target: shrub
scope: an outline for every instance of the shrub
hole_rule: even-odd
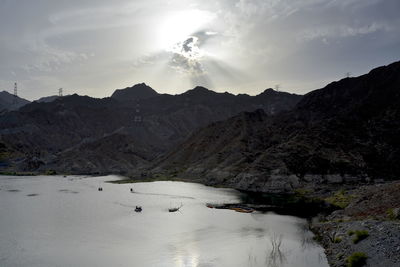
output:
[[[311,189],[303,188],[298,188],[293,191],[299,196],[305,196],[313,192]]]
[[[56,175],[57,174],[55,170],[48,170],[44,173],[47,175]]]
[[[396,209],[390,208],[386,211],[386,212],[389,219],[392,220],[396,220],[400,218],[399,213],[399,208],[394,208]]]
[[[342,238],[340,237],[336,237],[333,241],[333,243],[340,243],[342,240]]]
[[[342,209],[346,208],[350,203],[350,202],[353,197],[352,195],[346,194],[344,190],[339,190],[341,191],[334,192],[336,193],[332,196],[325,199],[326,201],[327,202]]]
[[[313,236],[313,240],[315,240],[317,242],[322,242],[323,238],[320,234],[317,234]]]
[[[356,232],[354,230],[350,230],[347,232],[349,236],[351,236]]]
[[[368,258],[366,254],[362,252],[356,252],[354,253],[346,259],[347,265],[347,267],[360,267],[365,265],[366,263],[367,258]]]
[[[355,235],[352,241],[353,241],[354,244],[356,244],[361,241],[368,237],[369,235],[368,231],[364,230],[358,230],[354,232]]]

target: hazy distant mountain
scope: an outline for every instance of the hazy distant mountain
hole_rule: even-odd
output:
[[[199,87],[180,95],[159,94],[143,83],[129,88],[116,91],[111,98],[97,99],[79,95],[66,96],[51,102],[34,102],[23,107],[16,113],[0,116],[0,141],[8,151],[18,151],[18,157],[8,156],[7,168],[29,171],[51,169],[72,173],[123,173],[146,165],[156,157],[161,155],[182,141],[194,131],[215,121],[226,119],[245,110],[249,111],[264,108],[267,113],[277,112],[291,108],[300,100],[302,96],[278,92],[273,101],[267,97],[242,95],[237,96],[227,93],[218,93]]]
[[[3,110],[14,110],[18,109],[23,106],[31,102],[27,100],[19,97],[14,98],[16,97],[6,91],[2,91],[1,93],[0,91],[0,111]],[[15,100],[16,98],[16,102],[14,102]]]
[[[266,115],[264,111],[246,112],[224,121],[214,123],[200,130],[166,156],[155,163],[152,173],[161,173],[196,180],[210,184],[222,184],[244,189],[267,191],[275,191],[292,190],[301,184],[311,183],[318,184],[378,178],[393,179],[400,177],[400,99],[400,61],[385,67],[378,68],[365,75],[355,78],[348,78],[330,84],[324,88],[309,93],[290,111],[273,116]]]

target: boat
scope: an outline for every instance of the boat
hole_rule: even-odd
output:
[[[179,210],[179,208],[171,208],[167,210],[170,212],[175,212]]]
[[[135,212],[141,212],[142,211],[142,207],[140,206],[136,206],[135,208]]]
[[[233,210],[237,212],[246,213],[251,213],[255,210],[251,208],[238,207],[236,208],[231,208],[231,210]]]
[[[169,212],[174,212],[179,211],[179,209],[183,206],[182,202],[181,205],[179,207],[171,208],[168,209]]]

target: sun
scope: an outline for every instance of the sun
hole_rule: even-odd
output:
[[[186,10],[168,13],[167,15],[160,25],[158,34],[159,38],[158,42],[162,49],[167,51],[176,50],[176,46],[181,42],[184,42],[192,38],[187,45],[196,45],[197,40],[195,36],[192,36],[192,34],[202,29],[208,24],[215,18],[215,14],[210,12],[196,9],[192,9],[190,10]]]

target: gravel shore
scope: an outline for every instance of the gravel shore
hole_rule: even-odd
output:
[[[346,266],[350,266],[347,259],[354,253],[361,252],[367,257],[364,266],[371,267],[381,266],[390,267],[400,267],[400,220],[398,212],[400,205],[400,182],[393,182],[384,184],[362,186],[356,189],[350,190],[344,193],[350,203],[344,209],[336,211],[322,219],[311,224],[312,229],[316,235],[316,239],[322,244],[325,249],[329,264],[333,267]]]

